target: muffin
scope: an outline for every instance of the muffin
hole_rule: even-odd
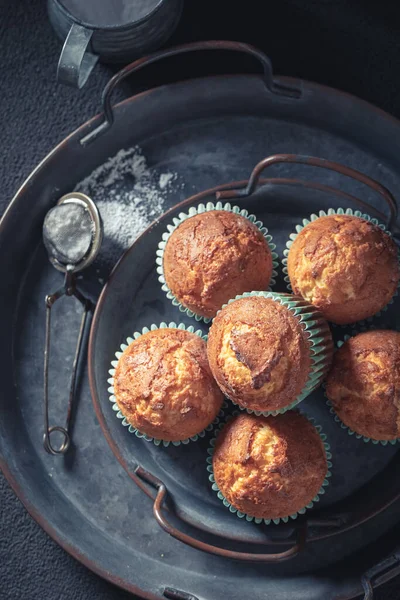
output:
[[[389,441],[400,437],[400,419],[399,415],[400,399],[400,332],[387,330],[373,330],[353,336],[335,353],[332,368],[327,379],[326,393],[337,415],[344,425],[361,436],[374,440]]]
[[[266,293],[266,295],[250,295],[235,300],[223,308],[213,321],[209,334],[207,349],[211,371],[224,394],[243,409],[265,413],[282,410],[291,406],[307,388],[309,394],[329,368],[332,351],[332,342],[328,326],[319,316],[317,312],[300,298],[285,294]],[[323,338],[321,350],[327,355],[318,362],[319,368],[314,387],[309,379],[314,377],[312,338],[313,333]],[[302,320],[302,312],[314,321],[314,331],[305,330],[305,324]],[[291,310],[288,306],[292,306],[296,310]]]
[[[213,210],[197,214],[184,220],[173,232],[166,243],[163,258],[163,273],[166,284],[173,295],[182,305],[194,313],[203,317],[212,318],[223,305],[238,294],[255,289],[266,290],[270,284],[273,268],[273,259],[269,245],[260,229],[248,219],[238,214],[224,210]]]
[[[314,500],[325,483],[325,478],[328,474],[328,464],[324,444],[317,430],[304,416],[294,411],[290,411],[276,417],[256,416],[242,413],[227,423],[217,437],[212,458],[213,475],[215,482],[223,496],[236,510],[253,517],[265,519],[275,519],[287,517],[301,511]]]
[[[124,351],[120,357],[116,366],[113,385],[116,403],[128,422],[140,432],[153,438],[171,442],[185,440],[200,433],[215,419],[222,405],[223,396],[212,376],[208,363],[205,342],[196,334],[180,329],[165,328],[148,332],[134,340]]]
[[[321,217],[305,226],[296,237],[289,250],[287,264],[288,273],[293,292],[299,295],[318,308],[327,320],[337,324],[349,324],[372,316],[388,304],[396,292],[400,275],[397,248],[392,238],[377,225],[356,216],[334,214]]]

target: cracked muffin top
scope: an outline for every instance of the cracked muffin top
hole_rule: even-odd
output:
[[[213,454],[213,471],[215,480],[224,497],[238,510],[253,517],[268,519],[290,516],[306,506],[319,492],[326,476],[328,468],[324,445],[317,431],[307,418],[294,411],[289,411],[284,414],[273,417],[256,416],[243,413],[234,418],[225,425],[217,438]]]
[[[291,247],[288,256],[288,272],[293,291],[318,308],[327,320],[339,324],[349,324],[372,316],[388,304],[396,291],[400,276],[397,247],[392,238],[378,226],[358,217],[347,215],[329,215],[318,219],[309,224],[298,234]]]
[[[245,292],[256,290],[266,290],[270,282],[273,268],[271,251],[262,233],[251,221],[240,215],[222,210],[214,210],[198,214],[183,221],[171,235],[166,244],[163,260],[164,275],[168,288],[183,306],[204,317],[214,317],[219,309],[232,298]]]
[[[362,436],[376,440],[393,440],[400,437],[400,332],[386,330],[373,330],[353,336],[335,353],[332,368],[327,378],[326,393],[338,416],[345,425]]]
[[[124,351],[118,361],[114,378],[114,392],[117,404],[128,421],[141,432],[157,439],[168,441],[180,441],[191,437],[205,429],[216,417],[222,405],[223,396],[214,380],[209,367],[205,341],[195,334],[181,329],[164,328],[149,332],[134,340]]]
[[[257,296],[249,296],[232,301],[220,311],[213,321],[209,334],[207,349],[211,370],[223,393],[243,408],[264,412],[280,409],[292,403],[302,391],[307,381],[311,367],[311,351],[308,336],[300,322],[289,309],[273,299]]]

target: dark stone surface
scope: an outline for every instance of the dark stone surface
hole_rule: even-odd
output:
[[[270,55],[276,72],[314,80],[346,90],[373,102],[400,117],[400,81],[397,76],[400,59],[398,30],[397,26],[400,9],[387,0],[378,3],[367,0],[335,0],[282,0],[261,9],[259,2],[249,1],[234,9],[233,3],[208,1],[187,0],[182,21],[173,39],[174,43],[202,39],[230,38],[250,42],[262,48]],[[0,0],[0,101],[2,130],[0,136],[2,144],[0,208],[1,213],[17,188],[42,157],[59,141],[79,124],[98,111],[100,91],[112,72],[108,67],[98,66],[84,89],[80,92],[58,86],[54,80],[60,45],[46,19],[44,0]],[[95,576],[69,556],[47,537],[28,515],[1,475],[0,485],[0,598],[18,600],[111,599],[132,597]],[[129,94],[147,85],[220,70],[242,71],[253,68],[251,62],[239,57],[217,58],[213,55],[169,62],[170,67],[155,67],[135,81],[123,84],[120,94]],[[376,596],[380,600],[400,598],[400,580],[383,586]],[[261,10],[270,12],[262,17]]]

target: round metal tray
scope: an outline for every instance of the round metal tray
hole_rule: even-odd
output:
[[[293,524],[265,527],[239,519],[224,507],[211,490],[205,465],[210,435],[189,446],[161,448],[131,435],[116,417],[109,400],[108,371],[115,352],[128,336],[153,323],[176,321],[202,328],[207,333],[208,327],[183,314],[166,299],[158,280],[154,259],[159,241],[174,217],[191,207],[234,194],[234,192],[206,191],[184,201],[157,220],[131,247],[119,262],[102,293],[94,317],[89,348],[89,371],[92,395],[97,416],[104,433],[119,461],[136,483],[152,497],[151,486],[162,490],[164,504],[170,501],[170,514],[179,516],[184,522],[225,541],[225,546],[204,547],[204,535],[198,544],[194,538],[185,538],[161,516],[162,504],[160,496],[155,505],[157,519],[166,531],[192,545],[222,556],[247,561],[274,563],[291,558],[284,570],[294,572],[324,566],[333,559],[324,552],[324,541],[337,560],[349,554],[366,542],[345,535],[350,530],[375,517],[400,495],[400,486],[396,484],[382,492],[385,481],[397,482],[400,469],[400,462],[392,458],[397,454],[396,446],[377,447],[351,437],[330,416],[321,387],[301,404],[301,408],[316,419],[328,436],[333,455],[333,478],[326,494],[314,509]],[[357,209],[356,200],[325,186],[273,179],[267,180],[250,196],[233,200],[266,224],[277,246],[280,257],[290,234],[305,217],[320,210],[343,207]],[[397,328],[399,324],[399,302],[395,301],[388,311],[373,321],[374,325]],[[335,327],[332,332],[337,342],[352,328]],[[281,269],[274,290],[287,291]],[[260,545],[277,547],[269,552],[260,550]],[[319,541],[319,551],[307,547]],[[244,190],[243,183],[230,186]],[[281,157],[282,162],[289,157]]]
[[[74,445],[64,459],[47,455],[42,447],[42,354],[44,342],[44,295],[59,284],[59,275],[49,265],[41,241],[41,224],[48,208],[117,150],[140,144],[152,168],[175,169],[186,184],[167,197],[169,206],[213,186],[248,178],[256,162],[270,154],[284,151],[321,156],[361,170],[396,192],[400,182],[400,128],[398,122],[367,104],[339,92],[301,81],[281,79],[268,86],[260,76],[232,76],[194,80],[160,88],[127,100],[114,109],[114,123],[98,132],[104,117],[97,117],[72,134],[44,160],[21,188],[0,224],[0,240],[3,311],[0,316],[3,344],[0,437],[1,467],[26,507],[53,538],[85,564],[108,579],[147,598],[171,597],[170,587],[206,599],[255,597],[295,598],[352,597],[363,590],[358,576],[375,557],[367,550],[315,573],[314,569],[333,562],[372,541],[400,519],[400,507],[396,504],[399,464],[394,447],[374,447],[348,437],[331,419],[316,395],[305,404],[323,423],[334,449],[334,472],[332,488],[318,511],[313,512],[309,533],[320,537],[338,528],[342,532],[311,543],[293,561],[271,566],[247,564],[199,552],[166,535],[152,516],[152,502],[128,477],[123,467],[133,476],[138,464],[165,482],[171,499],[164,515],[185,532],[217,546],[223,541],[232,550],[279,552],[293,543],[293,531],[252,526],[234,517],[212,496],[203,467],[205,441],[182,448],[157,448],[130,435],[114,417],[106,392],[107,367],[114,350],[132,330],[148,323],[171,319],[189,321],[171,306],[159,288],[154,267],[155,248],[161,234],[176,209],[149,229],[123,258],[102,295],[92,333],[91,354],[91,383],[97,397],[96,410],[106,436],[123,464],[118,464],[103,437],[92,408],[87,375],[82,378],[73,431]],[[298,220],[321,208],[343,205],[344,198],[314,185],[301,186],[286,180],[304,178],[359,196],[382,212],[381,200],[370,190],[333,172],[296,165],[271,166],[271,178],[253,197],[239,201],[267,223],[282,250],[284,239]],[[73,328],[76,311],[65,303],[58,333],[64,341],[53,349],[59,379],[50,386],[53,410],[60,415],[65,407],[65,391],[60,384],[75,342]],[[95,270],[81,284],[94,297],[100,289]],[[385,317],[385,323],[396,326],[396,309],[392,307]],[[143,482],[143,487],[154,496],[154,490]],[[30,220],[19,218],[29,210]],[[358,507],[356,523],[350,519]]]

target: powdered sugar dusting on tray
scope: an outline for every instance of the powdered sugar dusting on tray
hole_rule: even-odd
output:
[[[161,189],[165,189],[166,187],[173,178],[174,176],[174,174],[169,172],[167,173],[163,173],[160,175],[159,184],[159,185]]]
[[[76,186],[75,190],[86,194],[91,197],[98,207],[103,221],[104,231],[104,238],[98,261],[105,266],[112,267],[120,256],[150,224],[154,220],[164,212],[164,204],[168,195],[173,189],[178,177],[177,173],[153,171],[149,169],[146,159],[140,147],[136,146],[127,150],[122,150],[99,167],[88,177],[82,181]]]

